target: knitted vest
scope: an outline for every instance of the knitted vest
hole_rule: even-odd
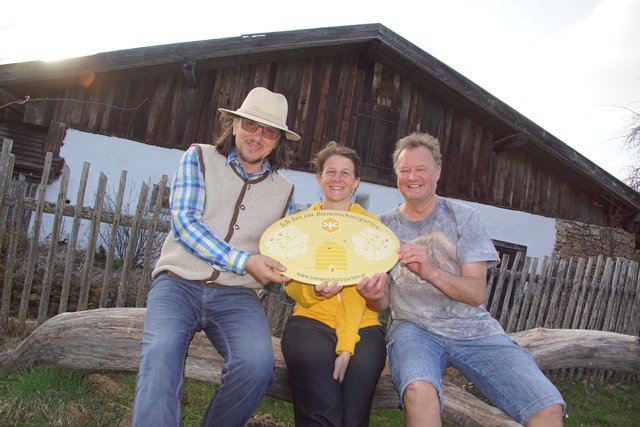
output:
[[[259,239],[266,228],[274,222],[286,215],[293,192],[293,184],[278,173],[267,174],[258,180],[246,181],[239,175],[231,165],[226,165],[226,158],[218,152],[216,148],[210,145],[201,145],[200,163],[204,164],[205,190],[205,202],[202,220],[216,234],[237,249],[254,254],[259,254]],[[241,275],[231,272],[218,272],[208,263],[190,253],[169,233],[163,244],[160,257],[152,274],[153,278],[162,271],[170,271],[185,279],[194,280],[214,279],[216,283],[228,286],[240,286],[257,289],[263,286],[249,274]]]

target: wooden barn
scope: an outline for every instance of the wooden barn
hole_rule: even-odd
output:
[[[290,103],[288,124],[303,137],[297,146],[294,170],[307,171],[309,157],[330,139],[355,148],[363,158],[363,181],[391,187],[396,185],[390,156],[396,139],[417,130],[436,134],[442,143],[444,166],[438,194],[496,207],[635,233],[639,227],[640,195],[570,147],[451,68],[382,25],[370,24],[261,34],[123,50],[55,62],[31,62],[0,65],[0,137],[11,137],[21,168],[36,177],[44,151],[58,153],[65,128],[120,137],[160,147],[185,149],[192,143],[210,141],[219,129],[217,107],[237,107],[251,88],[260,85],[285,94]]]

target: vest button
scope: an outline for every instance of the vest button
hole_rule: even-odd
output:
[[[239,230],[240,229],[239,225],[235,224],[234,226],[235,230]]]
[[[245,205],[240,205],[240,209],[243,210],[245,210]]]

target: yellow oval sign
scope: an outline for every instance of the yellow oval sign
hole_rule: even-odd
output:
[[[318,284],[324,281],[336,281],[343,285],[357,284],[361,280],[376,273],[389,271],[396,264],[398,257],[399,241],[392,231],[380,222],[367,216],[346,211],[323,210],[301,211],[274,223],[265,230],[260,241],[260,250],[262,254],[270,256],[285,265],[287,269],[285,275],[304,283]]]

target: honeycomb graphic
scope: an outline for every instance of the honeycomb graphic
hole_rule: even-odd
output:
[[[325,242],[318,247],[315,253],[315,268],[318,270],[327,270],[331,271],[346,270],[348,269],[347,251],[346,247],[338,242],[333,242]]]

